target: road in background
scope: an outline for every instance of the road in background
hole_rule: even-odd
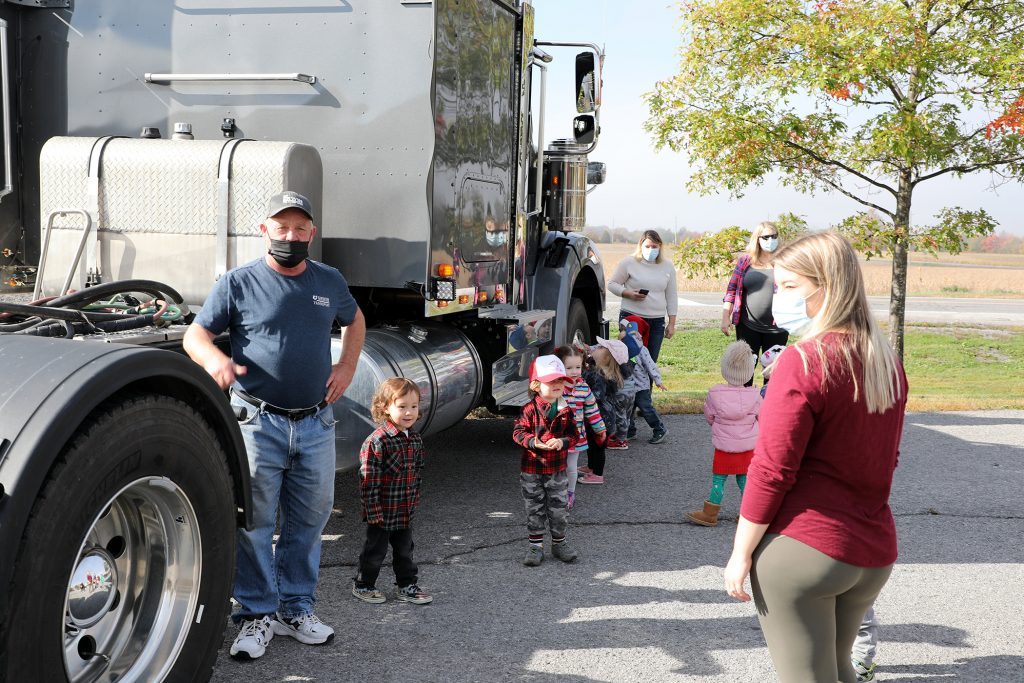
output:
[[[906,307],[906,323],[953,323],[961,325],[994,326],[1024,326],[1024,299],[963,298],[955,297],[908,297]],[[684,320],[719,320],[721,316],[722,298],[721,293],[689,292],[679,292],[679,319]],[[889,297],[874,296],[868,298],[872,311],[879,320],[888,320]],[[607,292],[606,317],[617,315],[621,305],[621,298]]]
[[[702,415],[666,416],[670,436],[658,447],[635,441],[628,451],[610,451],[605,486],[579,486],[577,508],[571,513],[569,537],[581,552],[580,562],[567,566],[548,557],[538,569],[520,564],[526,549],[525,517],[518,481],[519,452],[511,441],[511,420],[465,420],[455,428],[428,438],[422,505],[414,526],[421,585],[435,596],[434,604],[420,607],[394,601],[393,573],[388,562],[377,585],[390,596],[384,605],[367,605],[350,596],[351,580],[365,531],[358,518],[355,473],[337,476],[336,512],[325,529],[318,614],[338,631],[334,642],[322,647],[303,646],[285,637],[274,638],[261,661],[234,663],[222,649],[213,682],[288,681],[500,682],[606,683],[750,683],[775,680],[752,603],[737,603],[724,593],[721,573],[731,548],[739,497],[735,483],[728,481],[722,513],[730,519],[711,529],[683,523],[683,512],[698,508],[710,485],[711,436]],[[1024,411],[908,414],[891,500],[900,539],[900,559],[875,608],[882,623],[877,680],[988,683],[1024,680],[1024,544],[1024,521],[1020,492],[1024,487]],[[225,645],[235,636],[235,628],[228,626]]]

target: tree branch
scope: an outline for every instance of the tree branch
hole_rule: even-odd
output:
[[[825,165],[839,168],[874,186],[887,191],[895,197],[897,196],[896,190],[881,182],[877,181],[862,173],[838,161],[823,157],[805,146],[790,140],[782,140],[783,144],[799,150],[819,163]]]
[[[938,23],[936,25],[933,29],[928,31],[928,36],[934,36],[944,27],[953,21],[960,18],[963,14],[969,10],[974,3],[973,1],[968,1],[961,6],[956,14],[952,15],[945,20]]]
[[[896,215],[891,211],[881,206],[861,198],[844,188],[839,184],[825,176],[812,171],[811,175],[821,182],[822,182],[844,195],[863,205],[870,207],[888,216],[894,220]]]
[[[1020,161],[1024,161],[1024,155],[1020,156],[969,165],[961,165],[948,167],[920,177],[912,182],[912,187],[924,181],[949,173],[959,173],[964,174],[985,168],[992,168]]]

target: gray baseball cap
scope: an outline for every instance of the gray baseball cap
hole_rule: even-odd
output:
[[[285,210],[294,208],[300,210],[313,220],[313,208],[311,202],[304,196],[296,192],[290,191],[286,191],[271,197],[268,204],[267,217],[273,217]]]

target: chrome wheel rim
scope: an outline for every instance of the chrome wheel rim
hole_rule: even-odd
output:
[[[160,681],[167,675],[180,653],[196,613],[200,583],[202,554],[200,532],[192,504],[179,486],[166,477],[144,477],[129,484],[108,500],[91,524],[81,544],[68,579],[62,634],[65,671],[71,683],[136,680]]]

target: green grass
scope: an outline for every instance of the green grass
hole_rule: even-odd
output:
[[[998,409],[1002,408],[1024,409],[1024,392],[1018,382],[1024,375],[1024,329],[982,329],[941,325],[915,325],[907,328],[905,343],[905,366],[910,386],[908,410],[917,411]],[[655,390],[655,406],[664,414],[700,413],[708,387],[723,382],[719,368],[720,354],[734,337],[725,337],[718,328],[691,322],[681,324],[673,338],[664,342],[659,363],[668,391]]]

